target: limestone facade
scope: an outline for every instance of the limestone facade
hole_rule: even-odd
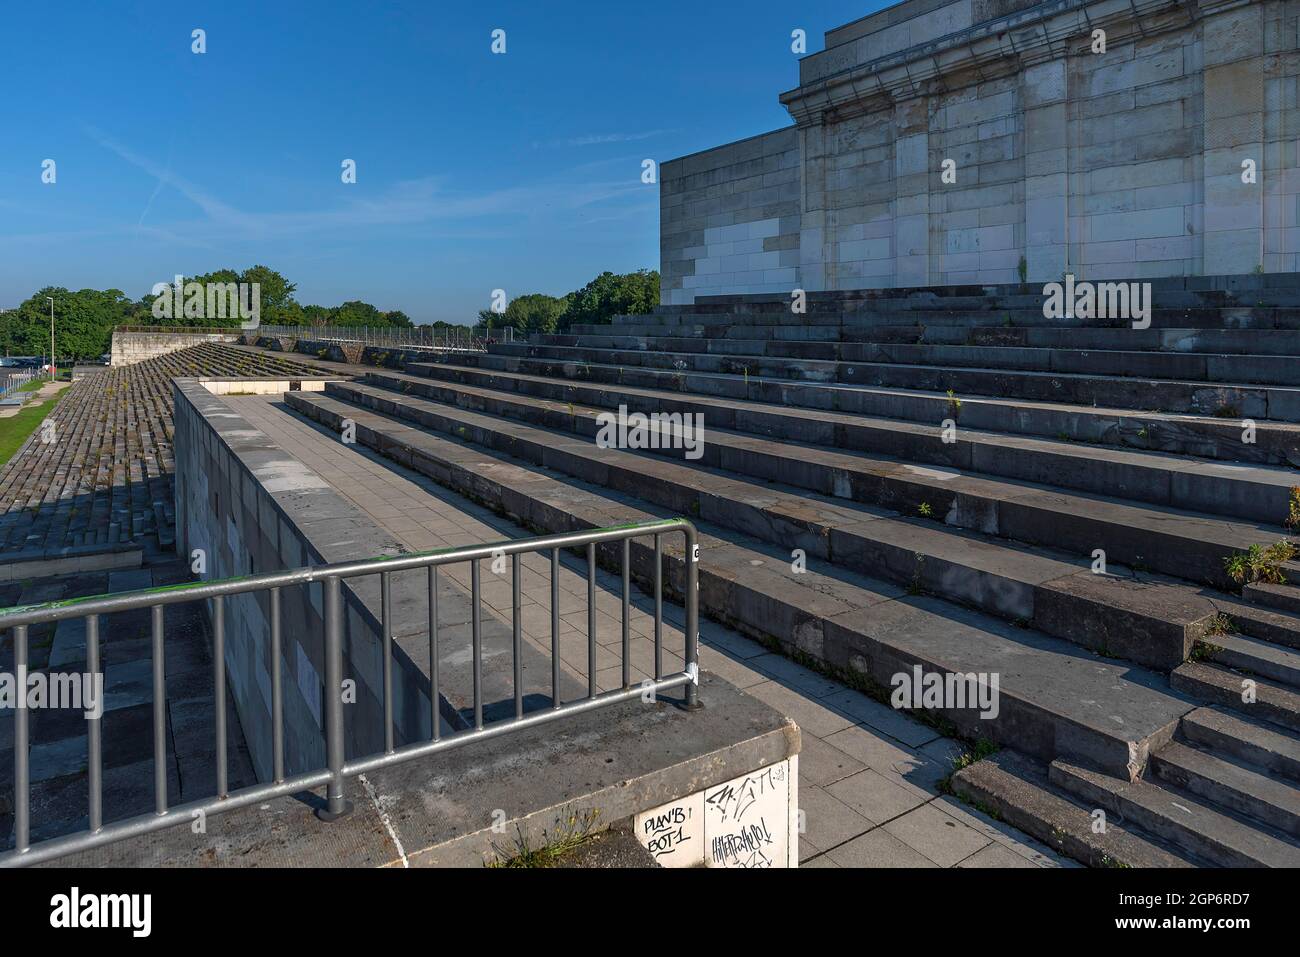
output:
[[[1056,280],[1065,272],[1092,279],[1300,271],[1300,0],[1063,0],[1034,4],[1021,0],[910,0],[826,33],[824,49],[799,60],[799,86],[780,96],[795,125],[661,165],[661,266],[663,303],[680,305],[707,295]],[[1105,52],[1097,51],[1097,31],[1105,31]]]

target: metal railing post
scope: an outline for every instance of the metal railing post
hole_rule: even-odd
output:
[[[342,698],[342,639],[343,629],[341,591],[341,581],[336,575],[324,579],[325,671],[325,724],[327,764],[331,777],[327,787],[327,807],[316,812],[322,821],[334,821],[351,812],[353,806],[345,798],[343,768],[345,762],[344,721]]]
[[[15,712],[14,725],[14,825],[15,849],[20,854],[27,852],[30,845],[30,828],[29,819],[30,797],[29,726],[25,693],[20,698]],[[26,672],[28,665],[28,628],[24,624],[14,628],[14,656],[15,670],[26,688]]]
[[[702,707],[698,694],[699,667],[698,662],[698,579],[699,549],[697,532],[693,525],[687,525],[683,528],[686,550],[686,593],[684,597],[685,615],[685,657],[686,671],[692,675],[692,682],[686,685],[685,706],[687,710],[695,710]]]
[[[102,777],[103,771],[101,710],[99,714],[87,719],[88,804],[88,818],[90,832],[97,832],[102,829],[103,786]],[[93,676],[101,675],[98,621],[98,615],[88,615],[85,620],[86,660],[87,672]]]

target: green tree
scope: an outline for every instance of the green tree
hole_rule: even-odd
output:
[[[562,330],[574,324],[597,324],[610,323],[615,315],[637,315],[649,313],[659,304],[659,275],[657,271],[644,269],[632,273],[616,274],[607,271],[602,273],[582,288],[568,295],[569,305],[558,324]]]
[[[301,316],[301,308],[294,299],[293,294],[296,290],[296,285],[290,282],[278,272],[262,265],[255,265],[243,271],[239,278],[240,282],[260,284],[261,323],[280,325],[293,325],[299,323]]]
[[[560,298],[538,293],[532,293],[517,297],[508,303],[503,313],[496,313],[487,309],[478,311],[478,321],[484,329],[496,331],[511,327],[519,336],[534,333],[551,333],[556,331],[559,320],[569,306],[568,297]]]
[[[4,348],[9,354],[48,355],[50,346],[50,304],[47,297],[54,297],[55,352],[59,360],[94,358],[108,351],[113,326],[130,322],[137,304],[119,290],[82,290],[74,292],[62,287],[45,287],[0,318],[4,325]]]
[[[358,300],[351,300],[344,303],[332,311],[331,319],[329,324],[341,326],[363,326],[372,327],[382,325],[380,312],[374,305]]]

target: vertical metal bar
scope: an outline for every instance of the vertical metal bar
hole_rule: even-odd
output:
[[[662,655],[663,596],[662,583],[662,534],[657,532],[654,537],[654,676],[657,681],[663,678]]]
[[[630,673],[630,538],[624,538],[622,542],[622,605],[621,611],[622,617],[622,686],[625,690],[630,687],[631,680]]]
[[[560,649],[559,645],[560,623],[559,600],[559,550],[557,546],[551,550],[551,573],[550,578],[551,596],[552,682],[552,707],[557,710],[562,704],[560,696]]]
[[[391,611],[391,572],[381,572],[381,620],[383,655],[384,736],[386,753],[393,753],[394,749],[393,699],[392,678],[392,634]]]
[[[595,603],[596,585],[595,543],[587,543],[587,597],[588,655],[588,698],[594,698],[597,694],[596,671],[597,650],[596,629],[596,607]]]
[[[328,821],[345,815],[349,809],[344,793],[344,781],[342,770],[345,762],[344,721],[342,702],[342,656],[343,626],[341,592],[341,580],[332,576],[324,579],[324,626],[326,750],[328,768],[332,775],[327,787],[327,808],[321,816]]]
[[[699,708],[698,691],[698,566],[699,562],[697,533],[693,526],[687,525],[684,530],[687,575],[685,603],[686,619],[685,654],[687,669],[693,673],[695,680],[686,686],[686,708],[691,709]]]
[[[19,694],[14,722],[14,757],[15,779],[14,812],[15,846],[19,854],[29,849],[30,841],[29,810],[30,792],[29,743],[29,726],[25,695]],[[15,671],[23,687],[26,688],[26,671],[28,663],[28,628],[24,624],[14,627],[14,655]]]
[[[478,559],[471,561],[472,640],[473,668],[473,695],[475,728],[480,730],[483,726],[481,624],[481,574],[480,563]]]
[[[224,596],[217,596],[212,599],[213,603],[213,637],[216,755],[217,795],[221,799],[227,796],[227,743],[225,687],[226,681],[224,654]]]
[[[87,727],[88,749],[89,827],[93,833],[102,829],[102,714],[89,718]],[[85,618],[86,638],[86,667],[89,674],[94,676],[102,674],[98,636],[98,615],[90,615]]]
[[[436,741],[440,739],[439,673],[438,606],[438,565],[430,565],[428,571],[428,631],[430,654],[430,689],[432,740]]]
[[[512,557],[512,611],[515,712],[516,718],[521,718],[523,714],[522,640],[522,628],[521,613],[522,609],[521,590],[521,556],[516,552]]]
[[[155,604],[152,608],[153,721],[155,808],[157,814],[166,813],[168,806],[168,790],[166,724],[165,648],[164,643],[164,606]]]
[[[273,761],[273,772],[276,783],[282,782],[285,776],[284,763],[283,695],[282,682],[282,651],[281,590],[277,587],[270,590],[271,639],[272,729]]]

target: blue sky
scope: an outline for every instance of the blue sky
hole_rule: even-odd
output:
[[[466,321],[488,304],[491,290],[564,294],[606,268],[618,272],[658,266],[658,188],[640,183],[642,159],[664,160],[789,124],[776,96],[797,84],[797,63],[788,38],[795,27],[807,30],[810,53],[822,48],[822,32],[887,5],[877,0],[698,2],[437,3],[431,2],[139,2],[84,0],[74,3],[5,3],[0,46],[5,79],[0,127],[0,307],[15,304],[42,286],[119,288],[134,298],[173,276],[264,262],[297,283],[299,302],[332,305],[354,297],[425,320]],[[492,29],[506,30],[507,54],[490,53]],[[342,160],[356,160],[357,184],[340,182]],[[190,52],[194,28],[206,29],[207,53]],[[41,163],[57,162],[57,184],[41,184]]]

